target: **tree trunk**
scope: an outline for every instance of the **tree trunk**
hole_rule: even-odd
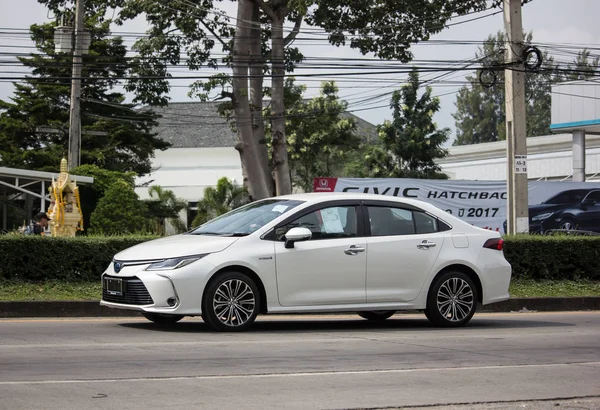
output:
[[[287,145],[285,133],[285,115],[284,92],[284,77],[285,73],[284,58],[283,16],[281,10],[278,10],[272,21],[272,115],[271,119],[272,123],[272,134],[273,156],[274,170],[276,186],[276,195],[292,194],[292,188],[288,158]]]
[[[237,21],[234,42],[232,63],[234,102],[236,126],[240,142],[236,147],[240,154],[242,166],[246,173],[248,180],[248,186],[251,197],[255,200],[269,197],[270,193],[263,167],[260,162],[260,152],[258,144],[254,137],[252,121],[252,115],[248,98],[249,97],[248,76],[249,70],[251,34],[250,26],[247,22],[253,18],[253,3],[249,0],[238,0],[238,6]]]
[[[250,99],[253,122],[253,129],[254,139],[257,144],[258,160],[270,194],[274,195],[274,183],[269,163],[268,150],[265,137],[265,127],[263,115],[263,87],[264,77],[263,72],[264,58],[262,52],[262,48],[260,18],[260,9],[257,4],[253,4],[252,21],[258,24],[253,24],[251,28],[250,51],[251,55],[249,71],[251,76],[250,81]]]

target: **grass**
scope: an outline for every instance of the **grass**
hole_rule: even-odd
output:
[[[99,300],[101,297],[102,289],[100,281],[96,282],[76,282],[68,283],[60,281],[49,281],[42,283],[35,283],[13,282],[4,281],[0,283],[0,301],[46,301],[51,300],[55,301],[76,300]]]
[[[581,280],[579,281],[556,281],[546,280],[538,281],[527,279],[521,279],[512,281],[509,291],[512,298],[541,297],[564,297],[587,296],[600,296],[600,281]]]
[[[76,300],[99,300],[101,295],[101,282],[68,283],[60,281],[50,281],[42,283],[32,283],[0,281],[0,301],[46,301],[51,300],[55,301]],[[537,297],[562,297],[585,296],[600,296],[600,281],[583,280],[579,281],[539,281],[521,279],[511,281],[510,292],[512,298]]]

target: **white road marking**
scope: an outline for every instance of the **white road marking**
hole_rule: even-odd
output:
[[[125,378],[117,379],[98,379],[48,380],[26,381],[6,381],[0,382],[0,386],[13,385],[40,385],[63,384],[106,383],[139,382],[196,380],[216,380],[239,379],[258,379],[277,378],[300,377],[336,376],[358,375],[416,373],[421,372],[430,372],[453,371],[451,372],[486,370],[494,370],[534,368],[553,368],[575,366],[599,366],[600,362],[575,362],[575,363],[541,364],[508,365],[504,366],[500,365],[462,367],[438,368],[423,368],[376,370],[340,371],[314,372],[278,373],[254,374],[222,375],[190,376]]]

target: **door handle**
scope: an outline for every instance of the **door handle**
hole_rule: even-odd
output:
[[[364,252],[365,250],[365,248],[359,246],[353,245],[346,249],[345,249],[344,253],[348,255],[356,255],[360,252]]]
[[[420,249],[428,249],[437,245],[435,244],[437,243],[426,240],[423,240],[419,245],[418,243],[417,248]]]

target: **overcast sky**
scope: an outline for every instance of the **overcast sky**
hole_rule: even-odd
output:
[[[533,32],[534,42],[545,43],[576,44],[572,47],[592,46],[600,44],[600,25],[596,22],[600,12],[600,0],[533,0],[523,8],[523,25],[525,30]],[[357,110],[355,114],[377,125],[392,116],[388,107],[373,108],[388,104],[389,100],[385,99],[365,101],[366,98],[394,90],[400,85],[387,82],[377,83],[357,80],[353,82],[338,82],[341,97],[346,97],[351,104],[349,110]],[[46,22],[54,19],[46,9],[35,0],[0,0],[0,28],[28,28],[31,24]],[[433,39],[480,41],[503,28],[503,18],[501,13],[494,16],[487,17],[448,28]],[[477,45],[440,45],[424,44],[415,46],[413,50],[416,60],[467,60],[473,58]],[[450,86],[445,83],[434,87],[434,94],[448,94],[441,97],[441,111],[434,117],[440,127],[450,127],[454,134],[454,121],[451,115],[455,110],[456,91],[461,86]],[[301,45],[301,49],[305,56],[310,57],[336,56],[343,57],[360,57],[359,53],[351,49],[333,47],[325,43],[317,45]],[[23,39],[0,37],[0,52],[12,52],[19,51],[18,46],[28,44]],[[146,30],[145,21],[139,20],[122,26],[118,31],[142,32]],[[189,101],[186,87],[175,87],[170,93],[171,101]],[[13,86],[9,83],[0,81],[0,99],[6,99],[12,94]],[[313,96],[318,93],[318,82],[307,82],[308,87],[307,96]],[[236,3],[225,2],[227,14],[236,16]],[[460,80],[464,75],[455,73],[450,76],[453,80]],[[472,15],[464,18],[457,18],[453,23],[480,16]],[[399,83],[406,78],[406,74],[399,74],[397,79]],[[421,78],[428,78],[435,74],[428,73]],[[177,81],[176,85],[185,85],[185,81]],[[490,14],[489,10],[480,15]],[[127,44],[132,44],[128,38]],[[183,75],[183,71],[176,74]],[[1,46],[14,46],[9,48]],[[373,88],[361,88],[367,86]]]

